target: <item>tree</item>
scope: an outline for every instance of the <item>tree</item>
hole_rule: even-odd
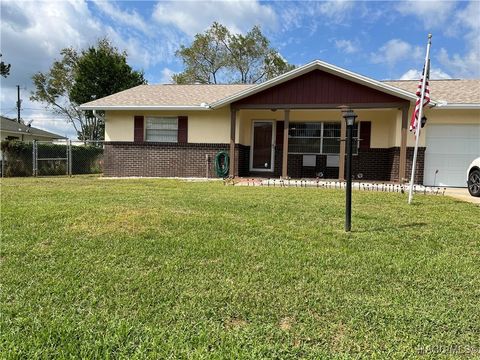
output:
[[[173,76],[173,81],[179,84],[192,83],[210,84],[225,83],[259,83],[277,76],[295,67],[287,63],[274,48],[270,47],[270,42],[262,33],[260,27],[254,26],[246,35],[238,34],[233,34],[224,26],[215,22],[205,33],[196,35],[190,47],[182,46],[175,54],[182,59],[185,67],[184,71]]]
[[[80,140],[96,140],[103,139],[104,122],[102,113],[95,115],[90,111],[84,112],[78,109],[78,105],[127,89],[134,86],[146,83],[142,72],[133,70],[127,63],[127,54],[112,46],[108,39],[100,39],[97,44],[79,53],[73,48],[65,48],[60,52],[62,59],[54,61],[48,72],[44,73],[39,72],[32,77],[36,89],[32,94],[31,99],[45,104],[47,109],[66,118],[67,122],[71,123],[75,129]]]
[[[280,55],[276,50],[270,47],[269,41],[261,32],[259,26],[254,26],[245,36],[241,34],[235,34],[231,35],[229,41],[224,44],[230,56],[230,67],[234,70],[238,71],[239,77],[236,82],[245,83],[259,83],[277,76],[293,69],[294,65],[289,65]]]
[[[38,72],[32,78],[34,84],[35,90],[30,98],[32,100],[44,103],[47,109],[58,115],[65,117],[69,123],[71,123],[80,138],[86,135],[83,129],[85,122],[83,113],[77,108],[77,104],[70,102],[69,95],[74,82],[75,74],[75,67],[78,60],[78,52],[72,48],[64,48],[60,53],[63,59],[54,61],[48,72],[44,73]]]
[[[82,56],[78,58],[76,65],[75,77],[73,85],[70,92],[70,99],[75,103],[80,104],[107,96],[120,91],[142,84],[146,83],[142,72],[133,70],[127,63],[127,52],[120,53],[117,48],[113,47],[107,39],[100,39],[96,47],[90,47],[86,50],[82,52]]]
[[[0,62],[0,75],[6,78],[10,73],[11,64],[6,64],[5,62],[1,61]],[[2,57],[2,54],[0,54],[0,57]]]
[[[175,55],[183,59],[186,69],[182,73],[173,75],[173,80],[178,84],[200,83],[203,84],[217,84],[220,80],[221,70],[228,66],[228,55],[224,45],[229,35],[228,29],[222,25],[215,23],[203,34],[197,34],[191,46],[186,48],[183,44]]]

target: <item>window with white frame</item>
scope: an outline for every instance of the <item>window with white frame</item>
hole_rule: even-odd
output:
[[[178,142],[178,117],[146,117],[145,136],[146,141],[157,142]]]
[[[307,122],[303,123],[295,122],[289,122],[289,138],[288,149],[289,153],[304,154],[339,154],[340,150],[341,130],[341,122]],[[353,151],[356,155],[358,151],[358,123],[356,123],[353,129]]]

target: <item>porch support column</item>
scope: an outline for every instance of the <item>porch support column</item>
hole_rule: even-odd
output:
[[[237,110],[233,108],[231,108],[230,113],[231,111],[231,116],[230,147],[230,157],[229,176],[234,179],[235,175],[236,164],[235,161],[235,149],[236,127],[236,114]]]
[[[341,120],[341,126],[340,141],[339,162],[339,173],[338,177],[340,181],[344,181],[345,179],[345,156],[346,134],[346,121]]]
[[[282,165],[282,178],[287,178],[288,176],[288,140],[289,126],[290,110],[285,108],[284,113],[284,121],[283,140],[283,144]]]
[[[402,112],[401,131],[400,158],[399,159],[398,182],[403,183],[406,178],[406,165],[407,143],[407,137],[408,131],[407,133],[408,123],[408,111],[409,107],[404,105],[401,109]]]

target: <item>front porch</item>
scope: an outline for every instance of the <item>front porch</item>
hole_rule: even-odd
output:
[[[235,111],[235,157],[233,163],[236,177],[285,178],[299,179],[306,178],[335,179],[344,180],[345,141],[341,141],[345,136],[345,125],[339,109],[267,109],[243,109]],[[411,159],[413,155],[413,148],[407,147],[406,141],[402,141],[402,123],[407,113],[403,108],[374,108],[356,110],[359,117],[354,133],[354,153],[352,165],[352,172],[356,180],[403,182],[411,168]],[[418,156],[419,170],[416,181],[421,184],[423,177],[424,148],[421,148]]]
[[[313,69],[288,80],[278,83],[230,103],[231,124],[230,129],[230,151],[231,157],[230,176],[251,176],[293,178],[331,178],[343,180],[345,176],[345,141],[346,127],[340,110],[343,105],[353,109],[358,114],[357,123],[354,132],[354,146],[353,173],[357,179],[368,180],[405,182],[409,169],[409,153],[414,150],[407,148],[407,130],[410,101],[402,95],[392,92],[389,88],[381,89],[360,83],[357,78],[346,75],[347,78],[319,69]],[[421,148],[416,183],[423,183],[423,150]]]

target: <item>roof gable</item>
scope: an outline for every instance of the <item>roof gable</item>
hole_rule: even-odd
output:
[[[293,105],[313,106],[318,105],[367,104],[396,103],[404,103],[409,101],[402,98],[381,91],[322,70],[316,68],[311,71],[270,87],[232,103],[233,107],[270,105],[278,107]]]
[[[412,93],[404,90],[347,70],[327,63],[319,60],[316,60],[312,62],[269,80],[211,104],[211,108],[218,108],[225,105],[233,103],[272,87],[294,79],[308,73],[316,70],[320,70],[326,73],[330,74],[357,84],[363,85],[367,88],[374,89],[384,93],[392,95],[398,98],[410,101],[416,101],[416,96]]]

